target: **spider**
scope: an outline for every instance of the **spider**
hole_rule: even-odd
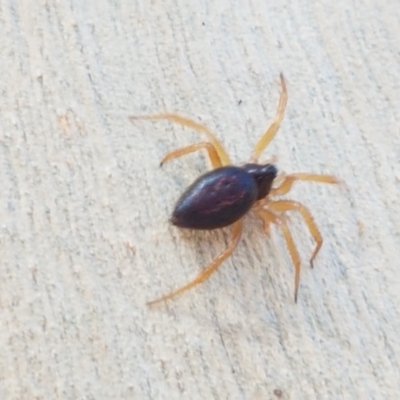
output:
[[[291,200],[274,199],[288,193],[296,181],[306,181],[330,184],[340,183],[335,176],[304,173],[297,173],[284,176],[275,187],[278,171],[271,161],[261,165],[258,161],[261,155],[275,137],[283,120],[288,98],[285,78],[280,73],[281,93],[277,113],[273,122],[255,146],[250,163],[240,166],[233,166],[229,156],[220,142],[206,126],[192,120],[173,114],[163,114],[130,117],[131,121],[138,120],[166,120],[204,133],[207,137],[208,141],[175,150],[167,154],[160,163],[161,167],[167,162],[199,150],[206,150],[213,166],[213,170],[202,175],[190,185],[177,201],[170,220],[173,225],[183,228],[206,230],[212,230],[232,225],[233,230],[231,243],[225,251],[221,254],[191,282],[172,292],[148,303],[151,305],[171,299],[206,281],[236,249],[241,237],[244,217],[252,208],[263,221],[265,233],[269,235],[270,224],[277,225],[281,230],[295,268],[294,287],[294,299],[297,303],[301,266],[300,257],[285,217],[285,212],[296,211],[301,215],[316,244],[310,260],[311,268],[323,242],[323,238],[308,208],[298,202]]]

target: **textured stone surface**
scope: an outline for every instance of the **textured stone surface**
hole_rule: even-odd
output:
[[[301,2],[123,1],[100,0],[91,2],[0,2],[0,183],[0,399],[276,399],[400,399],[400,282],[399,278],[400,192],[400,77],[398,43],[400,35],[400,9],[396,2],[370,0]],[[189,281],[226,247],[230,230],[200,233],[184,232],[168,225],[168,217],[179,194],[197,176],[211,167],[204,154],[191,155],[158,168],[159,161],[168,151],[205,139],[201,134],[163,122],[129,121],[128,116],[173,111],[205,123],[223,142],[235,161],[248,161],[253,146],[276,114],[280,71],[286,76],[289,94],[287,114],[280,132],[265,156],[277,155],[279,168],[287,172],[334,173],[346,183],[341,188],[299,183],[288,197],[309,205],[326,241],[312,271],[307,264],[313,243],[299,217],[289,219],[304,262],[298,304],[293,303],[293,268],[280,232],[273,228],[268,240],[256,216],[247,216],[243,239],[236,253],[206,284],[169,303],[148,309],[145,303]]]

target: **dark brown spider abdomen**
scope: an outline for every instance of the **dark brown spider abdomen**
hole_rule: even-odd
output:
[[[179,199],[172,214],[171,222],[175,225],[183,228],[198,229],[205,229],[210,230],[225,227],[237,221],[248,212],[258,197],[257,184],[251,174],[239,167],[231,166],[216,169],[205,174],[192,183]]]

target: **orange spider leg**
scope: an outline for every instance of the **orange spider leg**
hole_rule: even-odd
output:
[[[325,175],[302,173],[297,173],[285,176],[282,182],[279,187],[271,189],[269,196],[273,196],[284,195],[288,193],[291,189],[295,181],[308,181],[320,183],[333,184],[337,184],[341,182],[335,176]]]
[[[262,153],[268,146],[274,138],[278,131],[282,121],[283,120],[288,98],[287,90],[285,81],[282,72],[280,75],[282,91],[280,97],[277,113],[274,121],[258,142],[253,152],[252,159],[253,162],[257,162]]]
[[[272,223],[279,226],[282,231],[289,251],[295,268],[295,282],[294,299],[296,303],[297,301],[299,284],[300,280],[301,264],[300,257],[291,233],[285,221],[284,221],[279,217],[272,212],[264,209],[260,209],[256,210],[257,214],[263,219],[265,226],[269,227],[269,224]]]
[[[228,248],[221,254],[203,271],[200,274],[196,279],[182,287],[171,293],[160,298],[147,303],[149,305],[153,305],[157,303],[171,299],[204,282],[213,274],[228,257],[230,257],[236,248],[239,242],[241,237],[243,224],[241,220],[236,222],[233,226],[233,230],[232,241]]]
[[[138,120],[166,120],[198,131],[206,134],[207,138],[214,147],[220,158],[222,165],[230,165],[231,161],[229,156],[220,142],[210,130],[205,126],[190,119],[186,118],[173,114],[156,114],[158,115],[142,116],[131,116],[130,119],[131,121]]]
[[[215,148],[211,143],[207,142],[203,142],[196,144],[183,148],[178,149],[167,154],[163,159],[160,164],[160,166],[167,162],[187,154],[203,149],[207,151],[212,164],[215,169],[221,167],[222,163],[219,155]]]
[[[270,210],[281,213],[289,211],[296,211],[300,213],[304,220],[309,230],[309,231],[316,243],[316,246],[310,260],[311,267],[313,267],[313,263],[315,258],[320,250],[323,243],[323,239],[321,234],[309,210],[303,205],[295,201],[283,200],[271,202],[268,206]]]

